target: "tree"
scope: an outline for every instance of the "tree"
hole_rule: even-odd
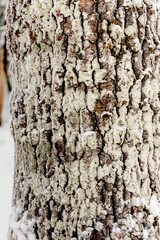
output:
[[[28,0],[24,1],[10,0],[8,7],[8,44],[12,57],[12,68],[14,75],[14,83],[11,100],[12,130],[15,143],[15,164],[13,202],[13,209],[11,217],[9,239],[15,240],[30,239],[52,240],[101,239],[111,240],[122,239],[160,239],[160,174],[159,170],[160,162],[160,117],[159,82],[160,72],[159,67],[160,45],[160,14],[160,0],[101,0],[97,1],[89,0]]]
[[[9,92],[10,90],[11,92],[11,84],[9,79],[10,77],[8,73],[8,60],[7,55],[8,57],[6,46],[5,30],[6,28],[5,24],[5,20],[6,2],[3,0],[1,0],[0,5],[0,126],[2,122],[2,118],[3,100],[4,96],[5,80],[6,80]]]

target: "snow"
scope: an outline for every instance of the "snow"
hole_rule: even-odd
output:
[[[117,234],[121,233],[121,229],[119,228],[117,223],[114,223],[113,228],[113,232]]]
[[[153,236],[155,234],[156,230],[156,228],[152,225],[155,219],[155,217],[159,217],[157,218],[160,219],[160,208],[160,204],[157,198],[157,196],[156,194],[152,194],[148,200],[144,198],[137,198],[135,202],[134,201],[134,206],[140,207],[144,206],[143,207],[148,210],[149,215],[148,216],[146,220],[143,212],[138,214],[138,219],[134,217],[134,216],[130,214],[127,219],[127,221],[124,227],[123,225],[120,229],[117,223],[114,223],[113,228],[113,233],[118,234],[124,231],[125,229],[125,232],[129,233],[133,231],[138,232],[139,230],[139,222],[143,221],[142,219],[143,217],[146,221],[147,219],[147,224],[145,225],[143,231],[142,229],[143,239],[152,239],[148,237],[151,236]],[[159,219],[159,223],[160,223],[160,221]]]
[[[146,68],[143,72],[144,75],[147,75],[151,73],[152,71],[152,69],[148,67],[149,68]]]
[[[84,231],[82,232],[81,233],[78,238],[78,239],[76,237],[69,239],[71,240],[79,240],[86,239],[87,237],[87,240],[89,236],[90,237],[94,229],[95,228],[89,227]]]
[[[97,133],[94,131],[88,131],[84,132],[84,136],[83,134],[84,137],[91,136],[91,135]]]
[[[82,145],[84,148],[85,144],[85,139],[89,137],[90,136],[94,135],[97,133],[94,131],[87,131],[83,133],[82,140]]]
[[[34,233],[34,229],[35,221],[34,219],[30,220],[27,219],[28,211],[25,211],[23,214],[22,218],[18,221],[17,220],[20,213],[21,215],[22,211],[22,209],[19,204],[17,207],[15,205],[12,209],[12,215],[11,213],[10,218],[9,225],[10,227],[13,231],[13,235],[19,240],[36,240],[36,237]]]
[[[0,128],[0,240],[7,240],[8,225],[10,210],[11,212],[11,200],[12,196],[13,176],[13,158],[14,152],[13,141],[12,137],[10,133],[9,124],[9,115],[8,104],[9,94],[5,94],[5,98],[3,114],[2,113],[3,120],[3,124]]]
[[[143,231],[143,235],[144,239],[148,239],[148,237],[149,233],[147,229],[144,229]]]
[[[110,116],[112,115],[112,113],[108,111],[104,111],[103,113],[102,111],[101,118],[103,118],[103,116],[107,116],[105,115]]]
[[[148,219],[150,219],[150,223],[151,222],[153,218],[158,216],[160,219],[160,203],[158,202],[157,195],[155,194],[153,194],[150,199],[149,205],[147,202],[144,198],[137,198],[135,202],[135,206],[140,206],[142,205],[146,207],[149,211],[150,215],[149,215]]]
[[[103,229],[104,225],[103,223],[99,222],[97,222],[96,225],[96,230],[101,231]]]
[[[87,229],[80,234],[79,239],[80,240],[84,239],[85,238],[90,237],[94,229],[95,228],[89,227]]]
[[[154,193],[151,198],[150,203],[149,210],[150,212],[154,217],[159,216],[160,218],[160,205],[158,201],[157,197]]]

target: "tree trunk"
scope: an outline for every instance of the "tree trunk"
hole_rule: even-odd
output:
[[[160,239],[160,126],[159,122],[160,116],[160,70],[159,66],[160,52],[160,0],[64,0],[10,0],[8,7],[8,44],[12,57],[12,68],[14,75],[14,83],[11,100],[12,126],[12,131],[15,143],[15,169],[14,178],[13,209],[10,222],[9,240],[15,240],[52,240],[86,239],[98,240],[139,239],[156,240]]]
[[[10,78],[11,78],[10,74],[7,73],[9,72],[8,69],[9,62],[8,59],[8,55],[6,47],[6,32],[5,19],[6,5],[6,1],[4,0],[0,0],[0,126],[2,122],[2,114],[4,98],[5,86],[5,81],[7,82],[8,90],[11,91],[11,87]]]

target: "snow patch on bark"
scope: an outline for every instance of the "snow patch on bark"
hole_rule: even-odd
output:
[[[103,118],[103,116],[107,116],[105,115],[110,116],[112,115],[112,113],[108,111],[104,111],[101,115],[101,118]]]
[[[78,239],[75,237],[74,237],[69,240],[82,240],[87,238],[87,240],[89,236],[90,237],[94,229],[95,228],[89,227],[84,231],[82,232],[81,233],[78,238]]]
[[[90,237],[94,229],[95,228],[90,227],[89,226],[86,230],[81,233],[78,239],[81,240],[87,238],[85,237]]]
[[[145,75],[149,75],[148,74],[152,73],[152,69],[149,67],[147,68],[143,71],[144,76]]]
[[[160,203],[159,203],[156,195],[152,195],[150,202],[149,209],[150,212],[154,217],[159,216],[160,218]]]
[[[160,204],[158,201],[156,194],[153,194],[151,197],[149,202],[147,202],[147,200],[143,198],[137,198],[135,202],[134,203],[134,207],[143,207],[143,208],[142,212],[138,213],[137,217],[130,214],[126,220],[123,221],[124,225],[120,227],[119,226],[117,223],[114,223],[112,237],[118,236],[122,236],[123,234],[124,233],[129,235],[131,233],[136,231],[137,233],[139,230],[139,223],[143,221],[144,221],[145,225],[143,226],[145,226],[142,232],[143,238],[144,239],[154,239],[156,232],[153,226],[154,221],[158,218],[158,222],[160,225]],[[144,213],[144,211],[147,212],[147,218],[145,218]]]
[[[24,211],[26,212],[22,213],[22,208],[19,206],[14,206],[11,213],[9,225],[10,228],[13,232],[13,238],[16,238],[18,240],[36,240],[36,237],[34,233],[34,229],[35,221],[34,219],[30,220],[27,218],[28,214],[28,211]],[[22,215],[22,217],[19,221],[19,216]]]
[[[146,209],[148,209],[151,215],[152,214],[154,217],[159,216],[160,216],[160,203],[159,203],[156,195],[154,194],[153,194],[150,199],[150,203],[148,204],[146,200],[143,198],[139,199],[141,198],[137,198],[135,202],[135,205],[138,206],[142,206],[142,205],[146,207]]]
[[[87,131],[83,133],[82,140],[82,146],[84,147],[89,140],[90,144],[93,140],[97,140],[94,138],[96,138],[96,134],[95,136],[96,132],[94,131]]]
[[[84,133],[84,137],[86,137],[96,133],[95,131],[88,131]]]

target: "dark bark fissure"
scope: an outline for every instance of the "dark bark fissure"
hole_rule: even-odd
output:
[[[101,69],[100,57],[99,48],[98,44],[100,35],[99,37],[99,25],[101,20],[101,16],[98,11],[98,0],[96,3],[95,9],[96,7],[96,13],[98,14],[97,23],[97,30],[96,28],[97,34],[97,38],[95,43],[96,45],[97,56],[97,60],[99,64],[99,65]]]
[[[84,23],[83,17],[83,13],[82,11],[80,15],[81,19],[81,24],[83,35],[81,36],[82,44],[82,49],[84,49],[84,30],[83,21]]]

